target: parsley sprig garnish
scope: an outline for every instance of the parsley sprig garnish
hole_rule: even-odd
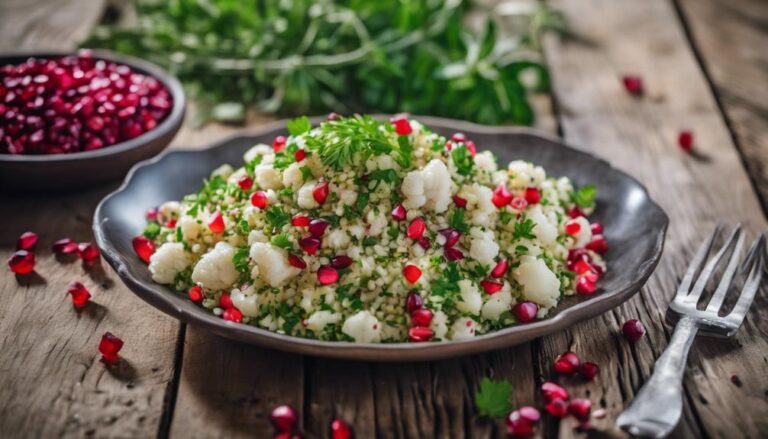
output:
[[[533,230],[536,225],[531,219],[525,219],[516,223],[515,223],[513,231],[513,240],[526,239],[530,239],[532,240],[536,238],[533,232]]]
[[[481,380],[479,389],[475,395],[475,404],[480,415],[492,418],[502,417],[512,410],[512,405],[510,400],[512,391],[512,385],[508,380],[493,381],[486,377]]]
[[[574,203],[580,207],[585,208],[589,208],[594,206],[596,195],[597,197],[597,188],[593,185],[588,185],[580,188],[572,193],[571,198]]]

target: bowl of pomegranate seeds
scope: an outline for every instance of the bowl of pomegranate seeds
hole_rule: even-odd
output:
[[[337,115],[325,121],[300,118],[271,125],[255,136],[236,137],[202,151],[174,151],[134,169],[124,186],[101,202],[95,214],[94,231],[105,258],[134,292],[166,313],[231,338],[294,352],[345,358],[396,361],[435,359],[497,349],[560,330],[619,305],[639,289],[659,262],[668,218],[637,181],[598,159],[526,129],[478,126],[457,121],[399,116],[389,119]]]
[[[0,187],[4,190],[53,190],[80,187],[121,177],[136,162],[155,155],[168,145],[182,123],[185,111],[185,98],[180,82],[156,66],[143,60],[103,51],[81,51],[76,54],[43,54],[0,56]]]

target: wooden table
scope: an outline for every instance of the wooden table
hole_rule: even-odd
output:
[[[115,186],[64,196],[1,196],[3,226],[0,230],[0,258],[5,262],[21,232],[34,229],[41,237],[36,277],[19,280],[5,268],[0,269],[0,437],[148,437],[269,437],[268,412],[276,404],[289,403],[301,410],[301,428],[307,437],[327,437],[331,420],[339,416],[353,425],[358,437],[504,437],[503,423],[479,419],[472,398],[482,376],[512,380],[515,405],[542,404],[537,388],[549,375],[554,356],[569,349],[599,364],[602,372],[594,383],[569,385],[574,395],[589,398],[608,415],[594,421],[595,437],[621,437],[612,422],[651,373],[653,361],[668,342],[671,328],[663,324],[663,313],[695,247],[717,221],[744,222],[752,233],[766,229],[765,210],[768,205],[768,3],[758,0],[553,0],[553,4],[564,11],[579,39],[570,41],[546,40],[545,53],[553,81],[552,95],[539,98],[539,127],[559,133],[571,145],[593,152],[640,179],[669,214],[671,222],[663,259],[647,285],[630,301],[603,316],[521,346],[477,356],[433,363],[383,364],[334,361],[265,350],[224,340],[159,313],[129,292],[109,269],[86,270],[77,263],[61,263],[50,254],[49,244],[62,236],[91,241],[91,216],[97,201]],[[698,339],[692,350],[685,379],[685,409],[674,437],[768,437],[768,297],[762,292],[737,337],[727,340]],[[74,47],[100,18],[102,2],[7,0],[0,2],[0,44],[7,49],[66,49]],[[113,372],[101,365],[96,347],[105,330],[124,338],[123,364]],[[200,131],[184,128],[173,146],[201,146],[235,129],[211,125]],[[69,281],[82,280],[94,295],[90,308],[78,315],[72,309],[64,289]],[[619,327],[629,318],[640,318],[649,330],[647,336],[633,347],[622,339]],[[573,418],[559,423],[547,419],[539,430],[544,437],[579,437]],[[622,88],[619,78],[626,73],[642,74],[648,91],[644,98],[632,98]],[[680,129],[692,129],[700,159],[679,152],[675,142]]]

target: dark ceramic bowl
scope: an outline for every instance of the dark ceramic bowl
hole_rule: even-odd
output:
[[[154,64],[132,57],[106,51],[94,50],[93,57],[127,65],[136,71],[156,78],[167,88],[173,99],[173,106],[167,117],[153,129],[135,138],[96,150],[66,154],[30,155],[20,155],[0,154],[0,191],[54,191],[81,188],[96,183],[122,178],[131,167],[138,162],[158,154],[170,143],[183,122],[186,105],[186,99],[181,85],[178,80]],[[40,58],[50,58],[71,55],[68,53],[26,53],[0,56],[0,65],[21,64],[31,57]]]
[[[131,290],[143,299],[167,314],[225,337],[276,349],[319,356],[378,361],[432,360],[493,350],[517,344],[570,327],[577,322],[599,315],[629,299],[648,279],[661,257],[668,219],[661,208],[649,198],[647,191],[638,181],[599,159],[566,146],[557,139],[519,128],[485,127],[458,121],[421,117],[420,121],[445,136],[457,131],[465,132],[481,149],[486,148],[497,154],[500,165],[515,159],[524,159],[542,165],[551,176],[569,176],[576,185],[596,184],[598,191],[597,209],[594,218],[603,223],[610,248],[606,255],[608,271],[600,281],[598,293],[586,298],[570,297],[563,301],[549,317],[543,320],[507,328],[466,341],[427,343],[367,344],[320,341],[282,335],[252,326],[225,321],[189,301],[185,295],[153,282],[146,266],[133,252],[131,238],[141,233],[145,224],[145,210],[169,200],[178,200],[197,189],[213,169],[224,163],[241,164],[243,153],[255,143],[270,143],[276,135],[286,134],[284,121],[271,124],[251,135],[230,138],[203,150],[169,152],[133,168],[120,188],[102,201],[95,212],[94,227],[95,236],[105,258]]]

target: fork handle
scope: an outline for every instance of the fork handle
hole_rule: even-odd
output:
[[[655,363],[653,374],[641,389],[631,404],[617,419],[617,425],[631,434],[636,436],[660,438],[667,436],[677,424],[681,416],[682,410],[682,380],[689,350],[699,328],[693,319],[689,317],[682,317],[678,322],[668,346]]]

